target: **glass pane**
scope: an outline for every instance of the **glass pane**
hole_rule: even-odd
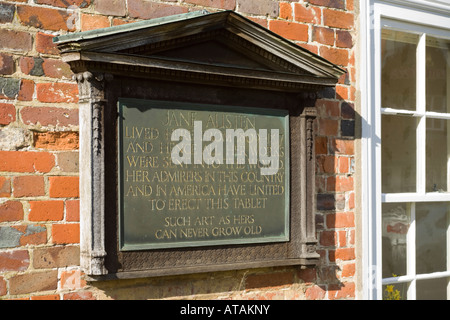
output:
[[[449,191],[449,185],[448,164],[450,156],[450,140],[448,136],[448,120],[440,119],[432,119],[428,118],[426,122],[427,129],[426,130],[426,192],[445,192]]]
[[[383,287],[383,300],[407,300],[407,292],[409,284],[410,283],[399,283],[395,284],[385,285]]]
[[[416,300],[445,300],[449,299],[447,292],[448,278],[437,278],[439,279],[418,280],[416,283]]]
[[[382,96],[382,108],[393,108],[411,110],[416,110],[416,50],[419,37],[416,35],[403,32],[395,31],[384,29],[382,32],[382,72],[381,76]]]
[[[449,203],[433,203],[416,203],[416,273],[419,274],[446,271],[447,267],[448,254],[450,253],[447,248],[447,232],[449,220]]]
[[[416,132],[417,122],[416,118],[406,116],[386,115],[382,115],[382,193],[389,193],[416,192]]]
[[[450,49],[450,41],[427,36],[426,43],[427,47],[426,48],[426,95],[427,111],[441,112],[445,113],[450,112],[450,98],[450,88],[449,84],[450,80]]]
[[[382,277],[387,278],[404,275],[406,274],[407,242],[407,233],[409,229],[410,221],[409,205],[405,203],[383,203],[382,206]]]

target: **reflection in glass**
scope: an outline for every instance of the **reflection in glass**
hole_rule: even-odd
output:
[[[418,280],[416,284],[416,300],[448,300],[447,294],[447,290],[448,278],[437,278],[439,279]]]
[[[448,253],[447,242],[447,232],[449,220],[449,203],[416,203],[416,273],[419,274],[443,271],[447,271],[447,257]]]
[[[416,110],[416,50],[419,37],[416,35],[402,32],[384,29],[382,32],[382,72],[381,76],[382,108],[393,108],[411,110]]]
[[[383,287],[383,300],[407,300],[407,292],[409,283],[397,283],[395,284],[384,285]]]
[[[445,113],[450,112],[449,93],[450,88],[449,84],[450,80],[450,41],[427,36],[426,41],[426,110],[431,111]]]
[[[445,192],[449,191],[448,178],[449,180],[448,169],[448,162],[450,155],[449,153],[450,149],[448,134],[448,124],[449,120],[427,118],[426,123],[426,192]]]
[[[392,115],[382,115],[382,152],[382,193],[416,192],[416,134],[417,122],[416,118],[412,117]]]
[[[406,274],[407,242],[407,234],[410,224],[410,220],[409,205],[405,203],[383,203],[382,208],[382,277],[387,278],[404,275]]]

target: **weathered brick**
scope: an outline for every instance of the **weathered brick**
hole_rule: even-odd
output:
[[[29,255],[28,250],[15,250],[8,252],[0,252],[0,272],[13,271],[23,271],[27,270],[30,264],[30,259]]]
[[[15,99],[19,92],[20,88],[20,79],[12,78],[8,78],[0,77],[0,98],[13,99]]]
[[[74,152],[68,151],[66,152],[61,152],[56,155],[57,159],[57,165],[60,169],[61,171],[66,172],[78,172],[79,170],[79,152],[75,151]]]
[[[12,196],[11,195],[11,178],[2,176],[0,176],[0,198],[3,197],[3,198]],[[1,218],[0,220],[1,222]]]
[[[52,169],[55,164],[54,156],[52,154],[45,152],[12,151],[0,151],[0,171],[13,172],[40,172],[44,173],[48,172]]]
[[[1,103],[0,104],[0,125],[7,125],[16,120],[16,111],[15,106],[11,104]]]
[[[317,209],[320,210],[331,210],[335,209],[336,200],[334,194],[317,194]]]
[[[70,103],[74,103],[78,102],[78,85],[71,83],[63,83],[59,82],[57,83],[40,83],[36,84],[37,99],[41,102],[58,103],[65,102]]]
[[[324,46],[323,45],[320,49],[320,55],[324,58],[335,64],[345,66],[348,64],[349,58],[349,53],[347,49],[335,48],[328,47]]]
[[[289,20],[293,20],[293,10],[291,4],[291,3],[284,2],[280,2],[279,15],[280,18],[282,19]]]
[[[349,177],[340,175],[338,176],[334,176],[328,177],[327,182],[327,191],[333,191],[342,192],[349,191],[353,190],[354,185],[353,181],[353,177]]]
[[[60,298],[59,294],[51,294],[49,295],[35,295],[31,296],[31,300],[60,300]]]
[[[55,31],[64,30],[75,31],[75,26],[68,24],[67,21],[71,15],[68,11],[62,10],[43,7],[32,6],[24,5],[17,5],[17,14],[20,20],[23,25],[38,28]]]
[[[312,4],[320,6],[331,7],[329,8],[344,9],[345,7],[345,0],[308,0],[309,3]]]
[[[65,201],[66,205],[66,221],[71,222],[79,222],[80,220],[80,201],[78,200],[67,200]]]
[[[353,46],[353,40],[352,36],[350,32],[345,30],[336,30],[336,45],[337,47],[348,48],[352,48]]]
[[[53,42],[54,35],[46,34],[41,32],[37,32],[36,37],[36,51],[40,52],[41,53],[52,54],[56,54],[55,55],[59,53],[59,51],[56,46]]]
[[[354,22],[354,17],[353,13],[349,13],[347,12],[329,9],[324,9],[323,12],[324,25],[331,27],[345,29],[352,29]]]
[[[37,269],[44,269],[59,268],[71,266],[75,266],[79,265],[80,261],[80,251],[78,246],[59,246],[57,247],[52,247],[38,248],[34,249],[33,254],[33,267]]]
[[[5,202],[0,204],[0,222],[17,221],[23,220],[24,215],[22,202],[18,201],[7,201]]]
[[[334,45],[335,39],[335,34],[333,29],[322,27],[314,26],[312,30],[312,40],[318,42],[322,44],[330,45]]]
[[[326,224],[328,228],[342,228],[353,227],[355,226],[354,217],[354,213],[352,212],[337,212],[339,213],[329,214],[326,217]]]
[[[23,148],[26,148],[31,145],[31,135],[29,131],[23,128],[17,127],[9,126],[1,129],[0,132],[0,150],[6,151],[11,150],[19,150]]]
[[[337,243],[337,235],[335,231],[327,231],[325,230],[320,233],[320,242],[319,240],[320,245],[325,246],[335,246]]]
[[[334,153],[339,154],[353,155],[354,153],[354,140],[348,140],[336,138],[331,138],[329,142],[330,151]]]
[[[288,22],[280,20],[269,20],[269,29],[274,32],[281,36],[291,40],[302,41],[308,41],[308,26],[306,25],[292,22]]]
[[[9,23],[13,21],[15,9],[15,5],[13,4],[12,4],[1,2],[0,5],[0,23]]]
[[[353,137],[355,134],[355,121],[351,120],[341,120],[341,136],[344,137]]]
[[[307,300],[321,300],[325,298],[326,293],[326,289],[322,286],[315,285],[307,289],[306,290],[305,295]]]
[[[45,185],[43,176],[17,176],[13,178],[13,191],[14,197],[26,197],[41,196],[45,195]]]
[[[55,176],[53,177],[49,177],[49,193],[50,197],[55,198],[70,198],[79,196],[79,178],[75,176]]]
[[[55,78],[65,78],[69,79],[72,77],[73,73],[70,68],[70,66],[66,63],[58,59],[44,59],[43,63],[42,64],[42,68],[45,75],[45,76]]]
[[[216,8],[228,10],[234,10],[236,7],[236,0],[185,0],[184,2],[198,5],[203,6]]]
[[[306,7],[304,3],[295,3],[294,6],[294,19],[297,21],[307,23],[320,24],[321,22],[321,9],[316,7],[311,6],[307,6]]]
[[[354,298],[355,296],[355,284],[352,282],[343,282],[340,284],[333,284],[329,286],[328,291],[328,296],[330,300],[349,298]]]
[[[85,14],[81,14],[81,30],[84,31],[92,30],[101,28],[105,28],[110,26],[110,22],[108,17],[106,16],[93,15]]]
[[[64,271],[61,273],[61,277],[60,281],[61,285],[61,289],[75,290],[80,289],[86,286],[86,282],[87,281],[82,278],[83,274],[80,270],[72,270],[68,271]]]
[[[21,81],[20,88],[17,98],[18,100],[23,101],[32,101],[33,97],[35,84],[33,80],[26,79],[22,79]]]
[[[75,6],[81,8],[87,8],[91,4],[92,0],[35,0],[34,2],[38,3],[39,4],[44,4],[56,7],[66,8],[70,6]]]
[[[0,53],[0,74],[6,75],[10,75],[14,73],[15,71],[15,65],[13,57],[11,55],[3,53]],[[0,6],[0,11],[1,9],[1,4]],[[1,16],[1,12],[0,14]]]
[[[125,16],[126,14],[126,2],[121,0],[95,0],[94,3],[94,7],[95,11],[101,14],[107,15],[120,16]]]
[[[75,244],[80,242],[80,227],[78,223],[72,223],[68,224],[52,224],[52,238],[54,244]]]
[[[49,200],[47,201],[30,201],[30,210],[28,220],[33,221],[61,221],[64,217],[64,202],[56,200]]]
[[[21,274],[14,276],[9,279],[10,290],[10,294],[15,295],[24,294],[42,291],[55,290],[57,289],[58,277],[58,270],[49,270],[51,271],[35,272]]]
[[[44,72],[42,66],[44,60],[40,57],[21,57],[19,63],[20,68],[22,73],[35,76],[43,76]]]
[[[237,3],[239,12],[247,13],[252,14],[258,15],[269,16],[275,18],[279,16],[279,6],[277,1],[267,0],[252,1],[244,0],[237,0]]]
[[[88,291],[77,291],[79,292],[75,292],[64,294],[63,296],[63,300],[95,300],[95,297],[92,292]]]
[[[184,13],[188,12],[188,9],[184,7],[180,7],[175,5],[171,5],[162,3],[149,2],[144,0],[127,0],[129,16],[132,18],[149,19],[167,16],[171,15]]]
[[[9,30],[7,29],[0,29],[0,42],[2,45],[2,49],[6,50],[10,49],[11,50],[28,51],[32,49],[32,37],[30,33],[26,32]]]
[[[20,113],[24,124],[29,125],[39,124],[42,126],[59,126],[63,127],[70,126],[76,126],[79,124],[78,119],[78,109],[73,109],[50,107],[25,107],[21,109]]]
[[[45,226],[37,225],[15,225],[13,226],[0,227],[0,248],[11,248],[28,245],[32,245],[45,244],[47,241],[47,231]]]
[[[324,154],[328,154],[328,149],[327,142],[328,138],[326,137],[316,137],[315,140],[315,151],[317,155]]]
[[[343,260],[345,261],[350,260],[354,260],[355,258],[355,250],[352,246],[352,248],[338,248],[335,250],[329,250],[329,258],[331,262],[333,262],[337,260]]]
[[[7,294],[7,288],[6,279],[5,281],[4,277],[0,276],[0,296],[3,296]]]
[[[78,132],[69,132],[63,131],[65,132],[43,132],[45,133],[35,132],[34,135],[34,144],[35,148],[39,148],[51,150],[73,150],[78,149],[79,145],[79,139]]]
[[[319,128],[318,133],[319,135],[328,136],[337,136],[339,127],[339,121],[335,119],[318,119],[318,124]]]

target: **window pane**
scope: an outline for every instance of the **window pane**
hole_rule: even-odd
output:
[[[389,193],[416,192],[416,132],[417,122],[416,118],[404,116],[388,115],[382,115],[382,193]]]
[[[416,273],[419,274],[443,271],[447,271],[447,263],[449,251],[447,249],[447,232],[449,220],[449,203],[416,203]]]
[[[409,228],[410,222],[409,205],[405,203],[383,203],[382,208],[382,270],[382,277],[387,278],[404,275],[406,274],[407,243],[407,233]]]
[[[407,292],[409,283],[398,283],[396,284],[392,284],[383,286],[383,300],[407,300]]]
[[[437,278],[439,279],[418,280],[416,284],[416,300],[448,300],[447,293],[448,278]]]
[[[384,29],[382,32],[382,71],[381,75],[382,97],[382,108],[394,108],[410,110],[416,110],[416,50],[419,37],[417,35]]]
[[[426,59],[426,95],[427,111],[441,112],[445,113],[450,112],[449,98],[450,64],[450,54],[449,56],[450,41],[427,36]]]
[[[445,192],[449,191],[448,178],[449,180],[448,171],[448,163],[450,155],[449,153],[450,149],[450,141],[448,138],[448,120],[440,119],[432,119],[428,118],[426,122],[427,129],[426,130],[426,192]]]

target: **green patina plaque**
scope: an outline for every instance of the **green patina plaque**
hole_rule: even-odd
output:
[[[286,110],[241,108],[234,106],[210,105],[148,100],[120,99],[118,104],[119,114],[119,223],[120,247],[122,251],[153,249],[289,241],[289,118]]]

